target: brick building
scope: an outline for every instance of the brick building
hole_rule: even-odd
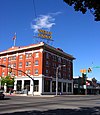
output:
[[[66,53],[62,50],[58,48],[55,48],[43,42],[39,42],[41,43],[30,45],[31,46],[19,47],[13,47],[5,51],[0,52],[0,65],[5,65],[5,66],[14,68],[16,69],[12,69],[12,71],[11,76],[15,78],[14,86],[14,90],[19,91],[26,88],[27,87],[29,95],[30,94],[32,94],[34,92],[34,95],[51,94],[55,94],[56,90],[56,75],[57,67],[63,65],[67,65],[64,67],[59,68],[58,75],[58,93],[62,92],[64,94],[73,94],[73,60],[75,59],[73,56]],[[9,73],[9,68],[6,68],[0,67],[0,76],[4,77],[8,75]],[[30,77],[34,79],[34,82],[25,74],[23,72],[27,73]],[[16,70],[21,70],[24,72],[18,71]],[[33,90],[34,88],[34,91]]]

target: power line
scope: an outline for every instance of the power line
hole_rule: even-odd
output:
[[[33,1],[34,13],[36,19],[37,17],[35,4],[35,0],[33,0]]]

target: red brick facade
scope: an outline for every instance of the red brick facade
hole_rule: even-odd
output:
[[[23,47],[13,47],[5,51],[1,52],[0,53],[0,65],[5,65],[7,67],[11,67],[16,69],[18,69],[16,70],[13,69],[12,70],[12,74],[10,74],[18,79],[21,79],[23,76],[27,78],[27,76],[23,73],[19,71],[16,71],[19,70],[21,70],[34,78],[35,77],[40,77],[38,76],[44,77],[49,79],[50,78],[55,79],[56,77],[56,70],[59,65],[66,65],[65,67],[61,67],[59,70],[59,74],[58,77],[59,79],[72,80],[73,78],[73,61],[75,58],[73,56],[66,53],[61,50],[62,49],[55,48],[46,44],[42,42],[38,43],[40,44],[34,44],[29,46]],[[3,77],[8,75],[9,73],[9,68],[6,68],[0,67],[0,76],[2,76]]]

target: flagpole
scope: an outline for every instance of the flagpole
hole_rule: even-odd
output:
[[[14,44],[14,48],[16,44],[16,31],[15,34],[13,38]]]
[[[14,48],[15,46],[15,40],[17,39],[14,39]]]

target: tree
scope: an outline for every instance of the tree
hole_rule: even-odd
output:
[[[73,6],[75,10],[75,11],[79,11],[83,13],[84,14],[88,11],[86,10],[90,10],[90,12],[94,15],[95,21],[100,21],[100,0],[64,0],[64,2],[66,2],[69,6]]]
[[[12,77],[8,75],[8,76],[5,77],[1,77],[1,85],[4,86],[6,82],[7,85],[13,85],[14,83],[14,78],[12,78]]]

